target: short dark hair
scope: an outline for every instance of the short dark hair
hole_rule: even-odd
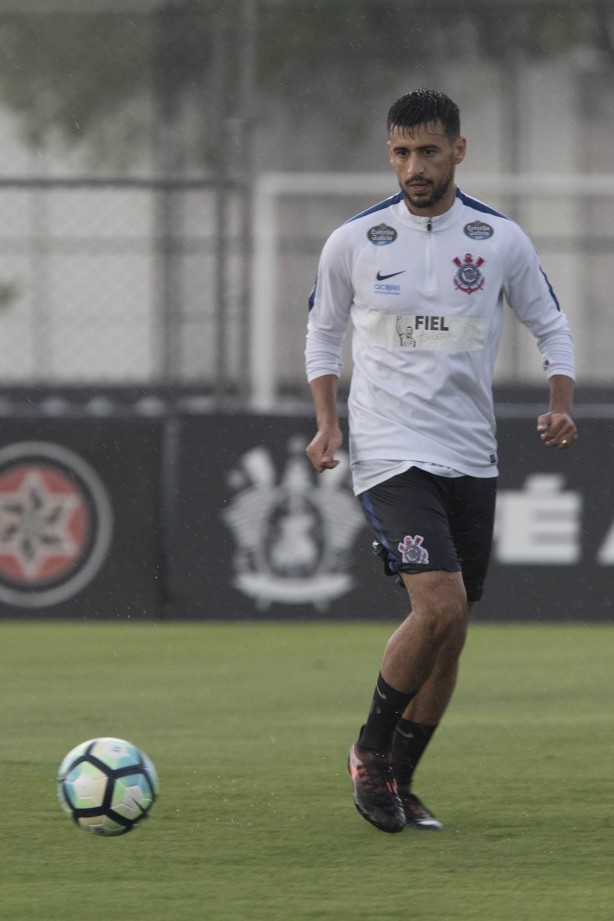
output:
[[[460,135],[460,114],[458,106],[445,94],[436,90],[423,88],[408,93],[400,97],[391,107],[388,114],[387,122],[388,134],[395,127],[410,129],[419,126],[441,122],[448,140],[456,140]]]

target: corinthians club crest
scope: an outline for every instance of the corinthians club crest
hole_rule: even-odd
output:
[[[365,521],[348,487],[349,467],[347,455],[343,452],[338,453],[341,464],[318,479],[304,453],[306,440],[298,436],[290,440],[283,468],[278,470],[269,450],[263,446],[248,451],[228,477],[235,494],[223,517],[233,533],[236,546],[233,583],[241,592],[254,599],[261,610],[265,610],[274,602],[289,604],[313,603],[318,610],[325,610],[332,600],[346,593],[353,587],[354,579],[348,570],[355,538]]]
[[[475,261],[471,254],[466,254],[463,260],[457,257],[452,261],[458,268],[454,278],[454,284],[457,290],[463,291],[468,294],[472,294],[480,290],[484,284],[484,277],[480,269],[485,261],[482,257],[478,257]]]

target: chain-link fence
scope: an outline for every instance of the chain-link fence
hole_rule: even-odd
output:
[[[224,223],[217,221],[219,188],[211,181],[161,183],[153,181],[101,181],[86,180],[0,181],[0,334],[5,345],[0,360],[0,376],[5,384],[150,384],[199,383],[216,392],[220,382],[237,387],[245,364],[245,253],[237,208],[230,207],[236,191],[229,185]]]
[[[385,173],[372,175],[366,189],[356,174],[356,189],[344,190],[342,176],[324,173],[311,175],[309,190],[290,174],[263,175],[253,214],[255,244],[242,232],[242,190],[228,184],[224,220],[217,219],[219,188],[207,179],[165,184],[148,181],[47,180],[0,181],[0,334],[5,345],[0,358],[0,375],[5,386],[48,384],[197,385],[216,395],[250,395],[264,386],[271,392],[297,396],[304,387],[302,364],[307,299],[325,232],[394,188]],[[559,176],[489,177],[498,190],[480,196],[487,179],[469,174],[462,188],[503,208],[513,197],[515,210],[530,233],[574,327],[581,377],[593,383],[609,382],[612,339],[609,296],[612,272],[614,181],[608,176]],[[520,326],[510,322],[503,339],[496,377],[503,382],[541,380],[539,356]],[[346,351],[345,381],[351,365]],[[255,272],[249,260],[254,244]]]
[[[277,393],[297,393],[302,384],[301,371],[306,317],[306,296],[311,289],[325,227],[331,230],[367,205],[395,192],[393,181],[385,174],[316,174],[295,177],[291,174],[272,174],[262,177],[257,196],[255,258],[258,267],[252,289],[252,323],[255,340],[252,387],[258,406],[271,408]],[[465,193],[488,202],[496,209],[513,214],[530,235],[538,249],[542,265],[573,328],[580,382],[596,385],[611,384],[612,333],[610,295],[612,284],[614,237],[614,175],[587,176],[568,174],[483,175],[459,172],[457,180]],[[542,360],[533,336],[507,311],[495,374],[495,383],[535,384],[543,381]],[[349,384],[352,357],[346,341],[342,384]]]
[[[307,298],[324,238],[337,224],[395,190],[386,168],[383,125],[388,103],[412,86],[430,84],[448,91],[458,100],[471,150],[459,184],[518,218],[534,240],[576,334],[581,379],[592,384],[609,380],[612,339],[609,316],[614,228],[611,185],[613,93],[613,10],[597,0],[520,0],[514,5],[493,0],[408,0],[403,5],[364,0],[331,4],[313,0],[42,0],[5,0],[0,10],[0,282],[0,381],[5,385],[188,385],[248,402],[260,388],[269,396],[305,394],[302,360]],[[531,381],[539,371],[516,331],[506,330],[497,374],[505,383]],[[266,202],[261,195],[271,176],[285,175],[286,191]],[[483,174],[511,177],[509,190],[481,191]],[[303,174],[319,174],[327,190],[299,191]],[[360,174],[381,174],[381,189],[361,187]],[[274,267],[270,261],[271,233],[275,236]],[[351,194],[340,187],[348,180],[356,185]],[[262,220],[271,205],[274,222]]]

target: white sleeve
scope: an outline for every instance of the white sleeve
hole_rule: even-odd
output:
[[[327,374],[340,375],[342,364],[341,356],[343,343],[349,320],[350,310],[354,295],[351,281],[347,248],[344,244],[345,236],[339,229],[331,235],[323,249],[318,268],[315,286],[309,300],[310,307],[305,352],[305,362],[308,381]]]
[[[340,340],[311,327],[311,320],[308,325],[308,329],[305,353],[305,360],[307,379],[309,383],[316,378],[324,375],[333,374],[339,377],[343,366],[341,358],[343,336]]]
[[[543,366],[547,379],[554,375],[565,375],[575,380],[575,354],[571,331],[567,329],[549,333],[538,339],[538,345],[543,361]]]
[[[530,240],[519,227],[512,246],[513,254],[513,265],[505,290],[507,300],[517,317],[535,337],[543,360],[543,365],[547,379],[558,373],[575,379],[575,357],[572,333],[566,315],[562,310],[547,277],[540,266],[538,257]]]

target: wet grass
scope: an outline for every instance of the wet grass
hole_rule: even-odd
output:
[[[380,918],[457,921],[611,921],[614,890],[611,855],[614,818],[612,767],[612,629],[606,626],[474,625],[456,698],[421,767],[418,791],[446,825],[443,833],[380,834],[360,818],[352,806],[344,759],[369,702],[389,624],[58,624],[0,623],[0,918],[15,921],[71,921],[119,917],[133,921],[373,921]],[[61,758],[74,744],[98,734],[128,738],[149,753],[160,774],[161,795],[144,827],[120,839],[98,839],[74,827],[55,802],[55,775]]]

